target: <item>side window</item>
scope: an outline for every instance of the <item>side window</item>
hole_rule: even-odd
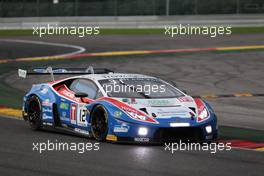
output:
[[[102,92],[98,89],[97,95],[96,95],[95,99],[97,99],[103,97],[103,96]]]
[[[96,99],[95,98],[97,94],[98,89],[97,87],[92,81],[84,79],[78,79],[74,81],[73,82],[70,87],[71,90],[75,92],[83,92],[88,94],[88,98],[92,99]]]

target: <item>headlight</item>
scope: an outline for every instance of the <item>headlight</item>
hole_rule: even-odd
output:
[[[211,133],[212,133],[212,127],[213,126],[209,125],[205,127],[206,131],[208,134]]]
[[[204,106],[203,109],[198,115],[198,122],[205,120],[209,117],[209,114],[206,108]]]
[[[140,127],[138,130],[138,135],[142,136],[146,136],[148,133],[148,129],[144,127]]]
[[[195,98],[197,99],[194,99],[197,106],[198,110],[197,109],[198,113],[197,122],[200,122],[205,120],[209,118],[210,116],[210,115],[207,109],[206,104],[199,98]]]

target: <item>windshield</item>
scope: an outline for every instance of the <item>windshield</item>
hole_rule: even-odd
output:
[[[110,79],[100,80],[99,82],[109,97],[126,98],[174,98],[178,97],[183,96],[183,94],[177,90],[177,89],[165,82],[161,80],[154,78],[123,78],[121,79]]]

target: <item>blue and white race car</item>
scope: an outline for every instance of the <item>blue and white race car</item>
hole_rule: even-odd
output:
[[[168,141],[188,140],[193,141],[203,141],[210,142],[216,139],[218,133],[216,116],[209,104],[199,98],[193,98],[177,88],[172,84],[158,78],[139,74],[133,74],[115,73],[106,69],[94,69],[90,67],[84,71],[74,69],[60,68],[53,69],[50,67],[46,69],[42,68],[33,69],[31,72],[24,70],[18,69],[19,76],[24,78],[28,75],[37,75],[50,74],[52,78],[52,82],[37,84],[33,85],[30,91],[24,96],[23,103],[23,116],[25,120],[29,122],[31,128],[35,130],[43,128],[50,128],[67,132],[75,133],[92,137],[99,141],[135,142],[142,143],[160,143]],[[62,74],[70,75],[73,74],[79,74],[62,80],[55,81],[53,75],[60,75]]]

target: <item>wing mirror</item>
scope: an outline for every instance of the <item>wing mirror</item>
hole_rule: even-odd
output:
[[[75,95],[75,97],[80,98],[83,103],[86,103],[84,99],[86,97],[88,97],[88,94],[83,92],[76,92]]]
[[[75,97],[80,98],[88,97],[88,94],[86,93],[80,92],[76,92],[75,95]]]

